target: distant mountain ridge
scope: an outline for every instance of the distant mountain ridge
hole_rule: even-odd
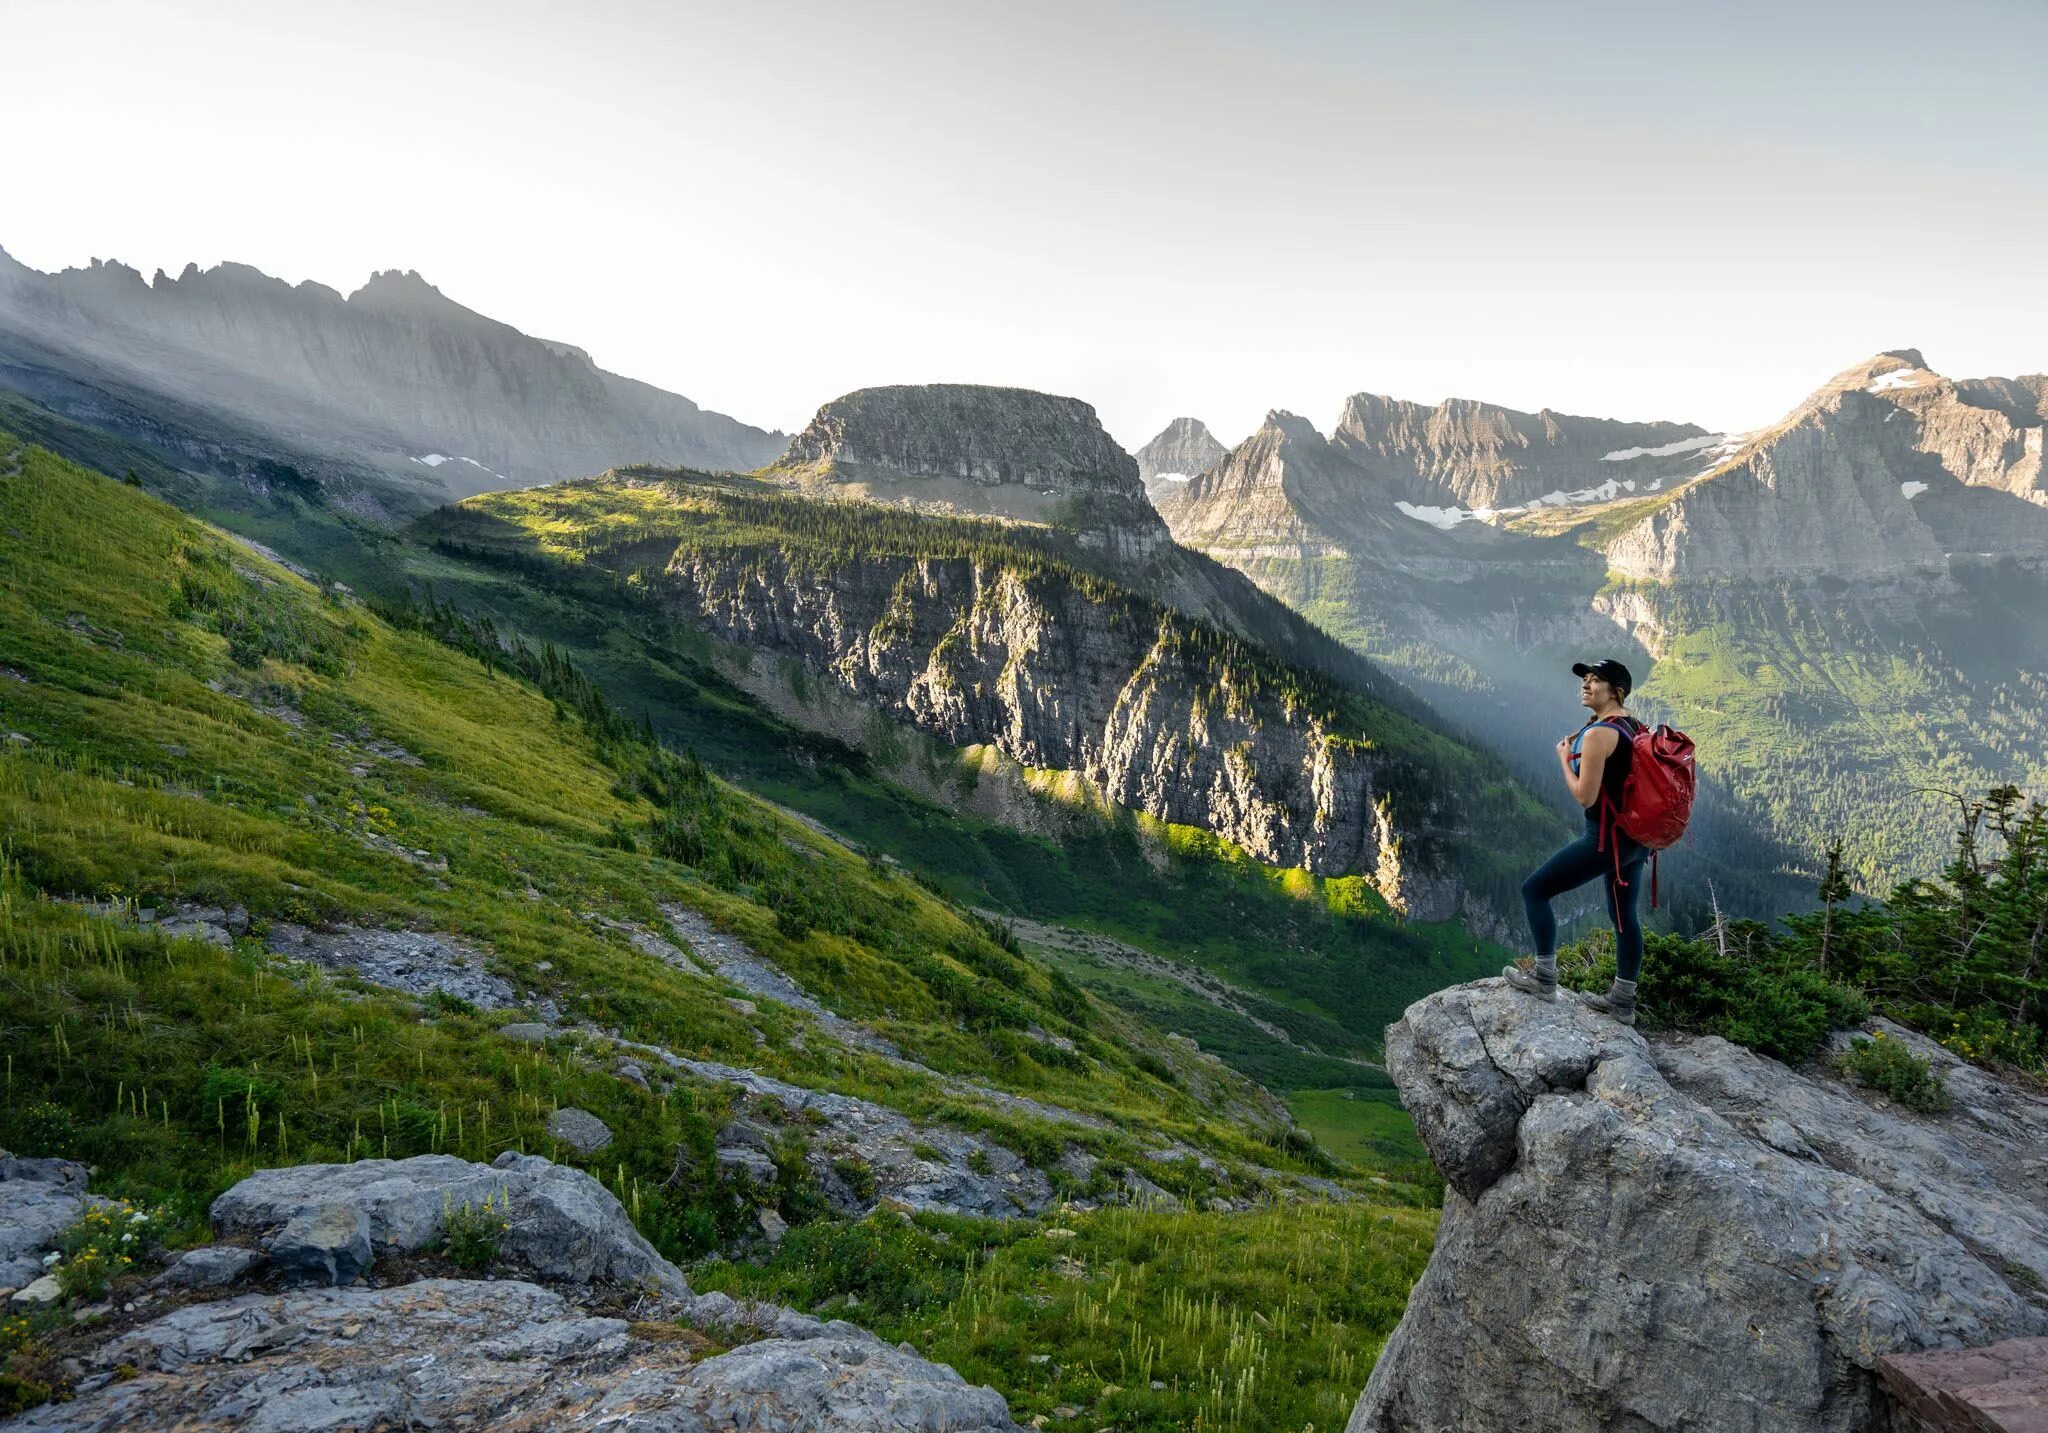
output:
[[[1694,454],[1719,438],[1690,423],[1624,421],[1563,415],[1547,409],[1532,414],[1469,399],[1450,399],[1433,406],[1361,392],[1349,398],[1331,436],[1332,445],[1379,484],[1412,503],[1497,508],[1610,482],[1667,480],[1699,467]]]
[[[247,265],[228,263],[146,281],[137,270],[112,261],[46,275],[0,253],[0,382],[46,402],[113,384],[144,409],[154,393],[168,405],[211,411],[234,425],[255,425],[298,449],[345,456],[442,497],[576,476],[631,461],[679,462],[712,469],[751,469],[773,458],[784,439],[655,387],[599,369],[580,347],[532,336],[457,304],[413,271],[383,270],[348,297],[318,282],[290,285]]]
[[[1631,577],[1830,578],[1853,580],[1923,573],[1948,586],[1953,563],[2009,558],[2035,563],[2048,561],[2048,472],[2043,461],[2048,376],[1954,381],[1929,369],[1917,349],[1882,353],[1837,374],[1777,424],[1753,436],[1715,468],[1662,500],[1617,506],[1605,550],[1615,571]]]
[[[1635,668],[1639,714],[1685,727],[1699,743],[1708,779],[1692,850],[1724,902],[1770,916],[1801,897],[1792,877],[1832,834],[1845,835],[1853,869],[1874,888],[1939,863],[1942,823],[1900,816],[1915,794],[2007,780],[2048,788],[2048,502],[2048,377],[1945,378],[1914,349],[1895,349],[1846,368],[1762,430],[1712,436],[1690,425],[1547,420],[1535,430],[1481,404],[1411,405],[1354,398],[1327,440],[1307,420],[1278,412],[1212,470],[1158,500],[1175,538],[1228,564],[1402,678],[1448,716],[1483,734],[1540,791],[1553,785],[1542,764],[1557,723],[1572,722],[1569,661],[1611,652]],[[1707,892],[1689,880],[1674,895],[1681,907]]]

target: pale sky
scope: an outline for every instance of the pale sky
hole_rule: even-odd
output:
[[[1016,384],[1086,398],[1130,448],[1182,413],[1236,442],[1275,406],[1327,425],[1355,390],[1744,429],[1771,420],[1835,371],[1877,350],[1912,345],[1953,376],[2048,370],[2048,106],[2039,81],[2048,10],[2039,0],[1720,0],[1439,0],[1429,4],[766,0],[281,4],[274,0],[0,0],[9,67],[0,95],[0,247],[43,270],[114,257],[148,272],[231,259],[350,292],[375,268],[416,268],[457,301],[752,423],[795,430],[827,399],[864,385],[935,380]]]

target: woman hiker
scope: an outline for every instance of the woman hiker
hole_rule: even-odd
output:
[[[1556,921],[1549,902],[1599,876],[1604,883],[1609,916],[1615,927],[1617,976],[1606,996],[1587,997],[1586,1004],[1626,1025],[1634,1025],[1637,979],[1643,952],[1643,936],[1636,909],[1638,877],[1651,850],[1623,834],[1612,820],[1601,821],[1603,791],[1618,811],[1633,752],[1632,742],[1622,739],[1621,728],[1633,733],[1643,725],[1622,709],[1633,682],[1627,667],[1612,658],[1574,664],[1570,670],[1581,679],[1581,704],[1593,713],[1577,733],[1558,742],[1556,748],[1566,785],[1586,813],[1585,833],[1552,856],[1523,882],[1522,893],[1537,952],[1533,974],[1511,964],[1502,971],[1509,985],[1549,1002],[1557,998]]]

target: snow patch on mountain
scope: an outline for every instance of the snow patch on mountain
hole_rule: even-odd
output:
[[[1478,513],[1472,510],[1450,507],[1420,506],[1397,500],[1396,507],[1407,516],[1447,530],[1456,526],[1461,522],[1478,517]]]
[[[437,468],[445,463],[458,462],[466,463],[502,481],[509,483],[510,479],[472,458],[465,456],[431,453],[413,457],[412,461],[420,463],[431,468]]]
[[[1925,482],[1908,480],[1900,482],[1900,490],[1903,497],[1910,499],[1927,490],[1929,485]]]
[[[1885,374],[1866,387],[1865,391],[1874,394],[1903,389],[1911,389],[1923,386],[1932,380],[1931,376],[1922,374],[1908,368]]]
[[[1633,447],[1605,453],[1600,461],[1611,462],[1625,461],[1641,457],[1657,457],[1670,456],[1693,451],[1721,442],[1728,435],[1718,434],[1710,434],[1699,437],[1681,440],[1655,447]]]

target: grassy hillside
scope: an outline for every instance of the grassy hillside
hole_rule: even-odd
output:
[[[311,1008],[252,957],[219,955],[44,896],[162,906],[177,900],[247,908],[252,920],[426,927],[475,942],[514,986],[600,1028],[768,1071],[936,1109],[953,1096],[816,1032],[792,1049],[801,1021],[777,1007],[741,1015],[716,984],[644,956],[591,914],[659,927],[661,902],[683,903],[747,941],[847,1016],[866,1021],[924,1065],[1248,1153],[1246,1131],[1200,1129],[1205,1113],[1159,1073],[1169,1043],[1125,1030],[1066,980],[1006,948],[997,931],[648,742],[567,675],[550,693],[421,634],[395,628],[333,588],[323,592],[131,490],[28,448],[0,489],[7,564],[0,605],[8,663],[0,681],[0,809],[8,835],[10,957],[25,961],[8,997],[31,1002],[10,1026],[50,1031],[16,1050],[14,1092],[97,1087],[110,1074],[63,1052],[102,1038],[115,1082],[179,1099],[138,1043],[88,1012],[199,983],[249,989],[219,1020],[256,1019],[267,1006]],[[359,1107],[338,1087],[297,1116],[307,1152],[347,1150]],[[488,1137],[464,1122],[478,1153],[523,1137],[513,1089]],[[53,975],[73,956],[102,967],[85,1010]],[[1075,1040],[1073,1058],[1018,1035],[1028,1024]],[[316,1032],[314,1070],[357,1037]],[[443,1014],[467,1039],[493,1022],[470,1011]],[[162,1032],[184,1049],[191,1030]]]
[[[258,1165],[442,1151],[482,1160],[516,1147],[583,1164],[616,1190],[649,1238],[683,1261],[732,1244],[765,1201],[810,1233],[759,1272],[764,1281],[797,1279],[812,1251],[884,1236],[829,1219],[798,1158],[805,1131],[791,1127],[773,1189],[738,1190],[702,1156],[737,1106],[732,1087],[690,1077],[651,1091],[616,1074],[617,1037],[871,1099],[925,1122],[975,1132],[1045,1169],[1075,1146],[1197,1201],[1217,1192],[1215,1173],[1143,1152],[1179,1140],[1215,1158],[1237,1192],[1278,1189],[1276,1172],[1343,1169],[1301,1138],[1231,1113],[1258,1106],[1250,1087],[1020,951],[1008,936],[883,862],[853,852],[652,741],[556,654],[491,643],[482,625],[424,611],[394,625],[339,588],[316,586],[130,487],[0,435],[0,1026],[9,1031],[0,1146],[91,1160],[99,1188],[164,1208],[171,1228],[195,1237],[213,1195]],[[1313,1397],[1348,1400],[1428,1251],[1430,1184],[1367,1184],[1386,1207],[1225,1220],[1246,1265],[1281,1267],[1306,1227],[1344,1238],[1360,1277],[1359,1305],[1304,1320],[1286,1359],[1342,1378]],[[1013,1251],[1045,1221],[998,1224],[918,1216],[970,1259],[969,1273],[919,1306],[915,1337],[958,1355],[1032,1411],[1042,1396],[1077,1396],[1014,1348],[986,1346],[989,1301],[1080,1292],[1067,1273]],[[465,942],[518,997],[503,1010],[381,988],[269,954],[266,940],[285,923],[422,931]],[[1212,1262],[1164,1280],[1222,1215],[1156,1214],[1091,1228],[1091,1266],[1113,1292],[1156,1277],[1116,1314],[1132,1346],[1164,1343],[1198,1291],[1226,1289]],[[661,931],[669,902],[699,912],[792,975],[834,1012],[903,1051],[890,1060],[815,1018],[643,953],[630,930]],[[1212,1369],[1154,1353],[1161,1391],[1139,1383],[1116,1408],[1132,1427],[1167,1427],[1210,1394]],[[547,1135],[548,1115],[573,1104],[604,1119],[616,1141],[586,1160]],[[233,911],[232,943],[175,935],[160,918],[185,902]],[[1102,1330],[1099,1323],[1032,1329],[1070,1382]],[[1311,1395],[1286,1379],[1211,1426],[1257,1427]],[[535,1044],[505,1027],[548,1015],[569,1033]],[[1059,1124],[1009,1094],[1094,1121]]]
[[[2035,793],[2048,789],[2048,635],[2009,616],[2048,607],[2040,580],[2011,562],[1958,570],[1968,595],[1962,602],[1870,605],[1843,585],[1640,589],[1640,598],[1672,636],[1645,689],[1693,736],[1706,763],[1753,813],[1760,837],[1805,851],[1839,837],[1857,887],[1876,895],[1945,861],[1960,808],[1957,796],[2009,781]]]
[[[1340,1084],[1389,1091],[1384,1076],[1346,1060],[1377,1057],[1383,1029],[1414,999],[1446,984],[1496,970],[1507,952],[1452,925],[1394,924],[1367,883],[1272,869],[1198,830],[1172,829],[1118,813],[1040,800],[1023,824],[978,817],[945,795],[983,780],[985,753],[961,753],[874,716],[869,728],[880,740],[852,745],[779,718],[733,680],[744,656],[621,596],[605,574],[539,556],[522,538],[499,561],[456,555],[349,518],[285,488],[263,494],[212,485],[197,510],[369,595],[427,594],[568,654],[619,706],[747,788],[817,820],[869,851],[901,861],[952,897],[978,907],[1103,931],[1169,958],[1191,961],[1261,995],[1300,1050],[1176,988],[1144,1003],[1146,1014],[1279,1089]],[[149,488],[185,505],[196,500],[151,453],[32,408],[51,443],[104,460],[114,472],[136,467]],[[1013,528],[1004,538],[1105,581],[1099,558],[1049,533]],[[1130,994],[1130,982],[1082,961],[1064,966],[1085,987],[1115,1001]],[[988,540],[986,525],[958,524],[954,537]],[[734,493],[761,496],[763,486],[740,479],[724,484]],[[576,524],[564,523],[554,537],[570,546]],[[916,519],[890,514],[908,532],[923,531]]]
[[[411,561],[411,578],[452,604],[563,648],[629,711],[646,712],[655,728],[747,786],[929,876],[950,894],[981,907],[1105,931],[1165,956],[1196,962],[1268,998],[1301,1044],[1335,1055],[1376,1055],[1383,1027],[1426,992],[1499,966],[1500,950],[1450,925],[1396,924],[1366,881],[1267,868],[1206,833],[1103,809],[1038,802],[1024,828],[979,817],[942,794],[981,782],[987,751],[961,753],[875,716],[860,748],[790,726],[736,686],[733,675],[747,654],[704,637],[634,595],[663,564],[680,528],[753,544],[772,540],[757,524],[740,524],[713,494],[739,492],[757,517],[750,485],[703,481],[682,510],[650,489],[575,483],[489,501],[490,522],[444,517],[425,531],[451,540]],[[1329,1084],[1329,1070],[1246,1028],[1191,1022],[1152,1012],[1277,1087]],[[890,512],[863,541],[985,543],[1009,540],[983,523],[936,523]],[[771,494],[766,511],[789,522],[792,542],[808,542],[805,523],[845,518]],[[1009,558],[1064,562],[1056,549],[1040,555],[1032,544],[1054,540],[1026,531]],[[1083,983],[1111,995],[1114,982],[1075,971]],[[905,789],[903,769],[916,767],[922,796]],[[820,563],[831,561],[822,535],[810,550]],[[1351,1067],[1352,1076],[1385,1089],[1384,1079]]]

